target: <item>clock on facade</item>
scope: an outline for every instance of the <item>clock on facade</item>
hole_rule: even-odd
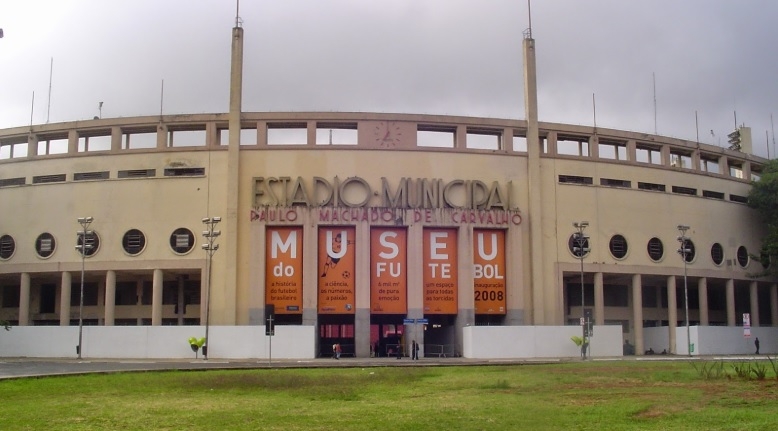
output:
[[[378,122],[375,127],[373,136],[375,144],[383,148],[393,148],[399,145],[402,138],[402,131],[398,123],[390,121]]]

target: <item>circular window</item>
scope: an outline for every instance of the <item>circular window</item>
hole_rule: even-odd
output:
[[[97,253],[99,249],[100,243],[99,234],[95,231],[87,231],[88,235],[86,237],[86,246],[84,247],[83,254],[85,257],[89,257]],[[76,248],[80,255],[82,253],[81,249],[84,244],[83,238],[82,231],[78,231],[77,240],[77,246]]]
[[[140,254],[144,250],[146,243],[145,236],[140,230],[136,229],[129,229],[124,235],[122,239],[122,244],[124,251],[130,255],[134,256]]]
[[[189,252],[193,249],[194,245],[194,235],[189,229],[185,228],[178,228],[171,234],[170,239],[170,246],[172,250],[176,253],[181,254],[185,254]]]
[[[658,238],[654,237],[649,240],[647,246],[647,251],[650,259],[656,262],[660,261],[663,258],[664,250],[662,241]]]
[[[683,240],[682,247],[678,249],[679,254],[681,254],[687,263],[693,262],[696,256],[696,249],[694,243],[689,239],[687,238]],[[685,253],[683,252],[685,249]]]
[[[9,235],[2,235],[0,238],[0,259],[5,260],[10,259],[14,255],[15,251],[15,240]]]
[[[569,250],[576,258],[580,258],[584,257],[589,254],[590,250],[589,242],[589,238],[585,235],[580,239],[576,233],[570,236],[568,242],[568,246]]]
[[[714,243],[711,248],[711,257],[713,261],[716,265],[721,265],[724,259],[724,254],[723,247],[718,243]]]
[[[746,268],[748,266],[749,260],[749,255],[746,248],[747,247],[741,246],[737,248],[737,259],[738,263],[742,268]]]
[[[37,253],[39,257],[43,258],[47,258],[51,256],[54,252],[56,248],[56,241],[52,234],[46,232],[39,235],[35,242],[35,248]]]
[[[628,245],[626,240],[622,235],[618,235],[618,234],[611,237],[609,244],[609,248],[612,255],[617,259],[623,259],[627,254],[628,249]]]

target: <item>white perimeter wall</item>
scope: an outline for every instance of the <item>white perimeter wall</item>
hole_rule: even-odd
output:
[[[470,326],[463,329],[464,357],[483,359],[580,357],[580,347],[576,346],[571,339],[572,336],[582,336],[582,330],[580,326]],[[622,338],[622,328],[619,324],[608,326],[595,326],[590,348],[588,354],[594,357],[605,357],[622,356],[623,351]]]
[[[205,333],[205,326],[159,326],[155,327],[119,326],[110,327],[100,326],[84,326],[82,358],[194,358],[195,354],[187,343],[190,337],[203,338]],[[0,331],[0,357],[77,357],[78,327],[53,327],[15,326],[9,331]],[[209,331],[209,358],[243,359],[256,358],[268,358],[270,350],[270,337],[265,336],[265,326],[210,326]],[[307,359],[315,357],[315,326],[282,326],[275,326],[275,334],[272,338],[272,358]]]
[[[759,327],[751,328],[751,337],[745,337],[743,327],[705,326],[693,326],[689,328],[691,343],[695,346],[691,355],[731,355],[754,354],[755,350],[754,340],[758,337],[760,341],[760,354],[778,354],[778,327]],[[645,349],[653,348],[657,354],[664,349],[669,349],[668,327],[644,328]],[[687,336],[686,327],[676,327],[676,336],[677,354],[682,355],[688,355]]]

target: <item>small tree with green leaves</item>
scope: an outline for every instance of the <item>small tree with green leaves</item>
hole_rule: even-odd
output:
[[[10,330],[11,327],[10,322],[4,320],[0,320],[0,326],[3,326],[6,331]]]
[[[188,340],[190,347],[195,353],[197,358],[199,350],[202,348],[206,341],[206,339],[202,338],[190,337]]]
[[[763,239],[760,255],[756,256],[762,263],[765,269],[759,276],[778,276],[778,159],[773,159],[765,165],[759,180],[752,182],[752,187],[748,197],[748,205],[759,212],[765,224],[767,231]]]

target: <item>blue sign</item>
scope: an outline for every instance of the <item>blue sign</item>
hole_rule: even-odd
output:
[[[423,324],[427,324],[429,323],[427,318],[422,318],[420,319],[416,319],[416,323]]]
[[[415,320],[414,319],[404,318],[403,320],[403,324],[407,325],[410,324],[414,324],[415,322]]]

